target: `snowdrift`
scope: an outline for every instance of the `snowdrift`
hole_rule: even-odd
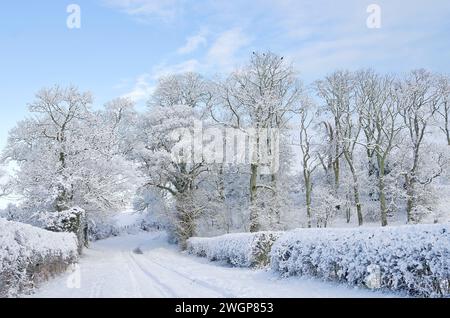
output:
[[[0,218],[0,297],[11,297],[32,288],[36,284],[47,279],[53,275],[64,271],[70,265],[76,262],[78,258],[78,242],[75,234],[69,233],[55,233],[37,228],[30,225],[14,222],[7,221]]]
[[[286,233],[275,242],[271,252],[271,265],[272,269],[287,276],[296,275],[306,275],[375,289],[384,288],[395,291],[407,292],[410,296],[425,297],[449,297],[450,267],[450,225],[418,225],[412,226],[381,228],[349,229],[304,229]]]
[[[212,238],[192,238],[187,241],[187,251],[191,254],[202,257],[206,257],[209,261],[222,261],[237,267],[253,267],[268,266],[270,259],[270,251],[273,244],[280,234],[279,232],[261,232],[257,233],[244,233],[230,234]]]

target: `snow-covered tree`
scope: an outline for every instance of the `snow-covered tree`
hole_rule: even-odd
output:
[[[86,119],[89,115],[89,111],[92,101],[91,93],[80,93],[75,87],[63,88],[56,86],[49,89],[44,89],[38,92],[35,101],[29,105],[29,110],[35,117],[20,122],[10,135],[5,157],[18,162],[21,167],[18,179],[21,189],[29,199],[33,198],[37,203],[43,200],[52,200],[51,204],[58,212],[69,208],[70,202],[73,197],[73,184],[70,180],[72,176],[68,171],[68,163],[71,159],[72,137],[80,132],[80,128],[77,122]]]
[[[142,116],[137,125],[137,140],[133,155],[145,178],[145,187],[157,188],[167,193],[174,202],[175,210],[173,220],[180,243],[184,244],[186,240],[195,234],[195,222],[204,207],[197,204],[194,195],[199,177],[205,170],[203,162],[195,163],[193,159],[193,134],[195,115],[192,107],[184,105],[174,106],[155,106]]]
[[[327,76],[325,80],[317,82],[317,93],[325,102],[322,107],[325,113],[330,113],[332,118],[330,122],[324,122],[326,128],[329,144],[329,155],[327,170],[331,167],[334,173],[334,193],[336,197],[340,184],[341,168],[340,159],[343,155],[350,171],[353,182],[352,187],[354,203],[356,207],[359,226],[363,224],[363,215],[359,181],[355,158],[356,147],[358,143],[361,131],[361,126],[356,115],[356,104],[354,100],[355,93],[354,92],[355,80],[353,74],[347,71],[339,71]]]
[[[219,84],[217,91],[216,105],[211,111],[212,118],[226,127],[232,127],[245,133],[251,138],[255,145],[251,157],[249,184],[250,208],[250,231],[255,232],[261,228],[259,210],[268,203],[265,198],[270,198],[272,203],[277,194],[277,173],[273,170],[265,183],[261,174],[262,164],[259,149],[263,149],[262,143],[267,143],[269,148],[278,142],[275,138],[268,133],[271,129],[282,129],[287,128],[292,115],[300,109],[300,98],[302,90],[294,69],[284,58],[269,52],[267,53],[253,53],[248,65],[233,72],[224,82]],[[249,134],[249,128],[253,131],[253,135]],[[258,197],[259,192],[263,195]],[[267,189],[270,194],[266,194]]]
[[[11,184],[10,179],[5,170],[1,167],[0,168],[0,197],[9,195],[11,192],[12,188]]]
[[[210,82],[198,73],[188,72],[187,73],[175,74],[165,76],[160,78],[154,93],[148,103],[151,106],[171,107],[179,105],[184,105],[195,109],[196,116],[203,119],[208,113],[210,103],[212,98],[210,90]]]
[[[327,142],[326,155],[322,159],[324,170],[333,172],[333,192],[336,196],[340,185],[341,163],[341,158],[343,153],[341,145],[342,138],[341,125],[341,118],[344,114],[345,109],[349,107],[352,81],[350,72],[339,71],[328,76],[323,80],[318,80],[315,84],[317,95],[324,100],[324,104],[320,108],[326,114],[330,114],[330,120],[325,119],[322,124],[325,129],[328,143]]]
[[[301,151],[302,169],[305,199],[306,211],[308,222],[308,227],[312,227],[312,208],[313,186],[313,179],[315,170],[319,167],[320,163],[319,157],[316,151],[314,141],[314,114],[310,104],[305,103],[300,112],[299,143]]]
[[[397,97],[400,104],[399,111],[405,127],[410,153],[410,163],[404,174],[407,199],[406,209],[408,222],[412,223],[416,222],[416,210],[418,194],[416,188],[418,184],[429,183],[440,174],[426,176],[426,180],[422,180],[420,171],[424,145],[426,141],[425,137],[430,125],[432,119],[439,106],[440,98],[435,75],[422,69],[413,71],[403,80],[397,83]]]
[[[8,144],[3,154],[4,161],[16,161],[19,167],[15,181],[15,191],[23,196],[25,200],[24,205],[36,211],[62,211],[74,206],[78,206],[86,210],[90,216],[119,210],[126,206],[133,191],[135,173],[123,155],[113,145],[118,144],[119,134],[111,130],[112,124],[107,111],[92,112],[91,108],[92,96],[88,93],[80,93],[76,87],[62,88],[56,87],[41,90],[36,96],[36,100],[30,106],[31,118],[21,121],[10,133]]]
[[[394,77],[387,75],[378,75],[372,70],[358,72],[356,80],[356,99],[359,123],[363,130],[365,139],[361,143],[367,151],[369,163],[369,173],[375,175],[377,180],[378,199],[380,203],[381,222],[382,226],[387,226],[388,207],[386,199],[386,176],[389,172],[388,165],[392,152],[398,145],[403,126],[400,120],[400,112],[399,114],[400,101],[394,87]],[[375,167],[375,172],[371,171],[372,167]]]
[[[440,101],[439,102],[439,106],[437,109],[436,114],[438,118],[438,124],[439,128],[445,135],[446,140],[448,145],[450,146],[450,80],[449,76],[442,75],[438,77],[438,85]]]

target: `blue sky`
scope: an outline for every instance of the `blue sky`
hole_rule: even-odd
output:
[[[369,67],[388,72],[403,72],[420,67],[450,73],[450,0],[423,1],[415,0],[344,0],[340,1],[324,0],[195,0],[46,0],[36,1],[13,0],[1,2],[0,12],[0,148],[5,145],[8,130],[27,114],[27,103],[31,102],[36,91],[44,86],[74,84],[85,90],[91,90],[96,98],[96,106],[119,96],[130,96],[142,105],[151,92],[158,77],[171,72],[197,71],[209,75],[225,72],[243,63],[253,50],[270,50],[292,59],[306,84],[336,69]],[[81,7],[81,29],[68,29],[66,7],[73,2]],[[381,29],[369,29],[366,24],[368,4],[377,3],[381,9]]]

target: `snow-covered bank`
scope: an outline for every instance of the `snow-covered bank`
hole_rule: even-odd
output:
[[[78,257],[78,253],[77,240],[74,234],[64,233],[55,233],[47,231],[28,225],[15,222],[10,222],[0,218],[0,298],[3,297],[13,296],[27,289],[57,273],[64,271],[68,266],[76,261]]]
[[[376,288],[385,288],[396,291],[404,291],[414,296],[427,297],[449,297],[450,267],[450,225],[417,225],[409,226],[378,228],[350,229],[304,229],[288,232],[275,242],[272,251],[271,265],[274,270],[289,276],[300,275],[313,276],[359,286],[367,285]]]
[[[205,257],[211,261],[223,261],[234,266],[241,267],[255,267],[268,265],[270,260],[270,252],[273,244],[282,233],[280,232],[260,232],[256,233],[242,233],[230,234],[217,237],[207,238],[192,238],[187,241],[187,249],[189,253],[201,257]]]
[[[278,297],[389,297],[397,295],[376,292],[308,279],[300,278],[281,279],[277,274],[264,270],[256,270],[219,266],[206,260],[181,253],[177,247],[167,243],[167,237],[164,233],[156,232],[114,238],[94,243],[90,249],[86,250],[79,264],[79,269],[74,272],[68,273],[46,284],[33,297],[63,297],[68,298],[101,297],[144,297],[148,298],[161,297],[206,297],[211,298],[234,297],[248,297],[255,298]],[[144,254],[137,254],[133,252],[138,247]]]

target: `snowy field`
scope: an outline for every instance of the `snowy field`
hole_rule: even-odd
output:
[[[78,271],[67,273],[45,284],[30,297],[47,298],[107,298],[111,297],[118,298],[157,298],[161,297],[190,298],[233,298],[237,297],[260,298],[284,297],[289,298],[319,298],[399,297],[395,294],[376,292],[299,277],[283,279],[268,270],[254,270],[228,267],[179,252],[176,246],[168,244],[165,233],[144,233],[109,239],[95,243],[85,253],[81,259]]]

